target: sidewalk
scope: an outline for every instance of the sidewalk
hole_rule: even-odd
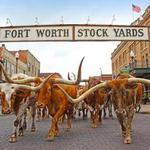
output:
[[[141,104],[141,109],[139,113],[146,114],[150,114],[150,102],[146,103],[148,104]]]

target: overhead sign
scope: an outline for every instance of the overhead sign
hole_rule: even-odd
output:
[[[24,42],[29,41],[27,42],[38,41],[114,41],[133,40],[149,40],[148,31],[149,27],[125,26],[120,26],[114,25],[116,26],[110,25],[73,25],[69,24],[71,25],[51,25],[21,26],[1,27],[0,28],[0,42]]]

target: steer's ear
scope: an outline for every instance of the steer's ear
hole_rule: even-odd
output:
[[[56,85],[58,84],[54,84],[53,83],[52,88],[58,89],[60,88]]]

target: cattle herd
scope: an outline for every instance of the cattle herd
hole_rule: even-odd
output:
[[[9,138],[9,142],[13,143],[17,141],[17,136],[23,136],[25,130],[27,126],[26,119],[28,112],[30,112],[32,120],[31,131],[33,132],[36,130],[35,125],[35,117],[39,120],[51,116],[51,126],[48,132],[47,140],[53,140],[59,133],[58,123],[67,120],[67,130],[71,130],[71,125],[73,120],[77,114],[80,116],[82,111],[83,120],[87,117],[88,111],[90,115],[91,124],[91,128],[95,128],[102,123],[102,114],[106,117],[106,111],[108,108],[109,116],[113,118],[112,107],[120,124],[122,134],[123,142],[128,144],[132,143],[131,130],[132,132],[132,121],[136,108],[140,103],[142,99],[143,91],[143,84],[150,85],[150,80],[141,78],[136,78],[128,74],[120,74],[114,79],[107,81],[101,81],[101,79],[97,79],[90,77],[87,79],[81,79],[81,69],[84,58],[81,61],[78,69],[77,78],[75,78],[75,74],[72,81],[68,75],[68,80],[63,79],[59,73],[55,73],[51,74],[46,78],[35,77],[31,77],[21,74],[19,74],[10,78],[5,71],[1,63],[0,66],[6,80],[0,82],[0,97],[2,108],[2,114],[15,114],[16,117],[14,123],[13,131]],[[86,84],[79,84],[83,82]]]

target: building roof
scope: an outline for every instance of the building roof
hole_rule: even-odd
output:
[[[55,73],[61,75],[58,73],[55,72],[51,73],[39,73],[39,75],[38,76],[42,78],[45,78],[49,76],[50,75],[54,74]]]
[[[31,55],[33,55],[31,56],[35,58],[33,59],[36,59],[39,63],[39,59],[38,61],[37,58],[28,50],[22,50],[16,51],[17,50],[13,51],[8,51],[15,56],[16,52],[20,53],[19,54],[19,59],[25,63],[27,63],[28,53]]]
[[[107,81],[108,80],[112,80],[112,74],[102,74],[102,76],[92,76],[89,78],[93,78],[97,80]]]

